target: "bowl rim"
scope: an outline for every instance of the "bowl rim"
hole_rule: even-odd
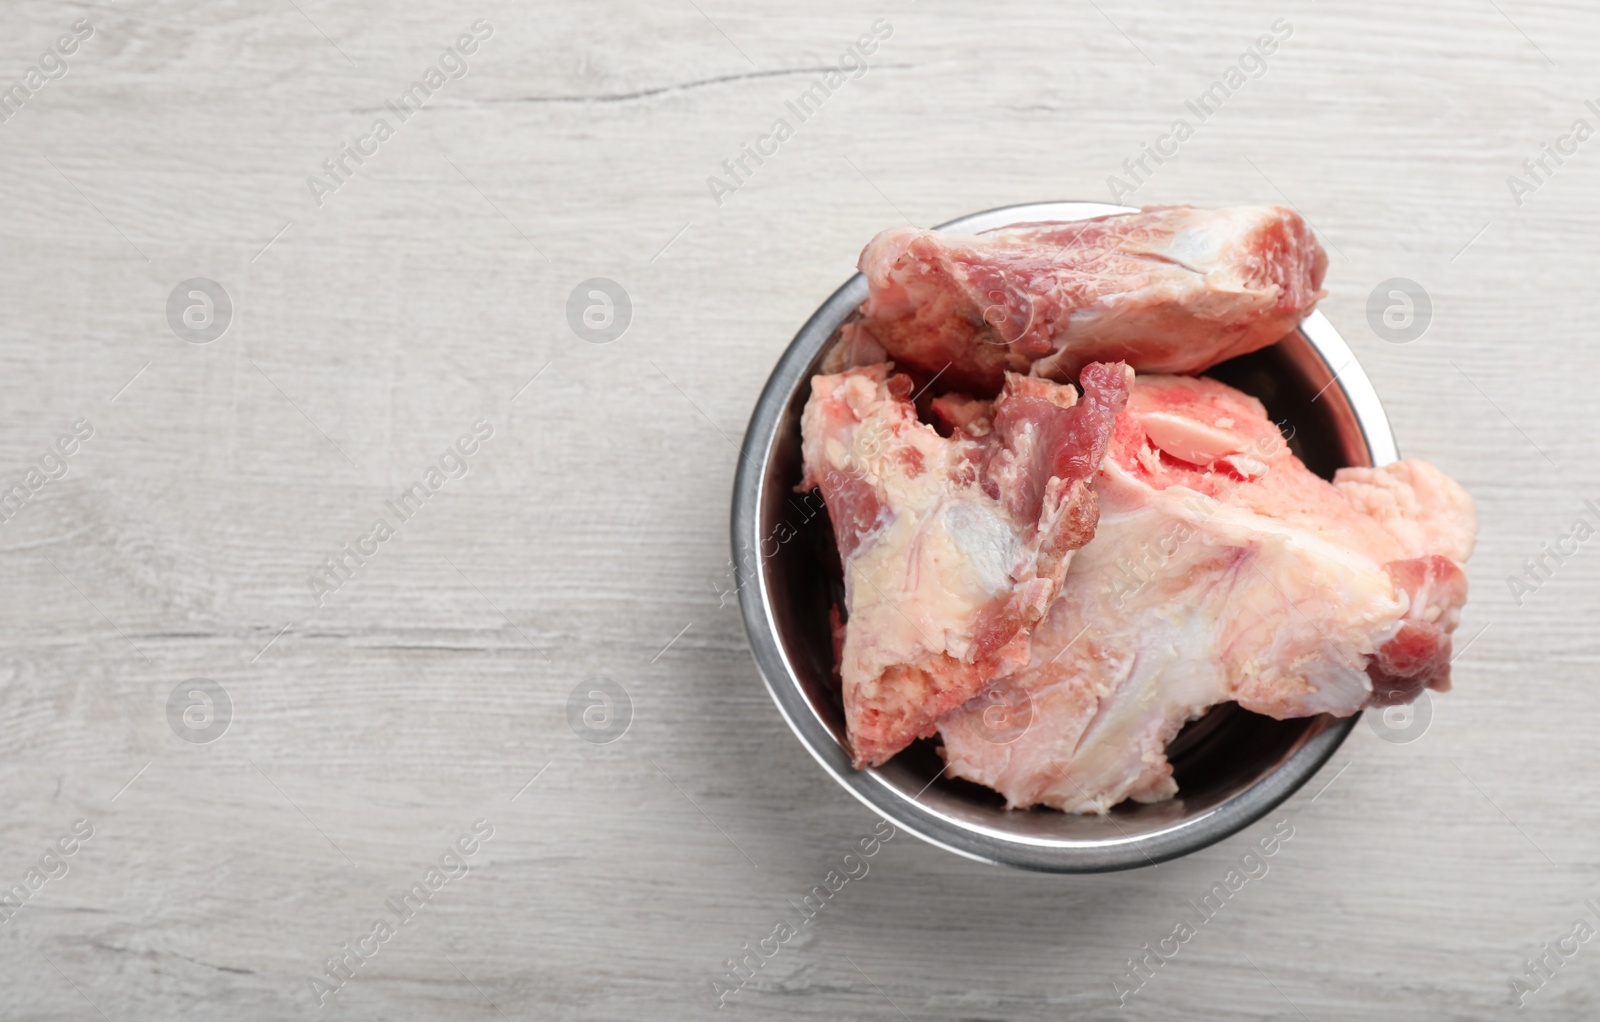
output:
[[[1100,841],[1068,840],[1003,832],[960,820],[919,800],[943,773],[941,769],[915,797],[888,781],[880,768],[854,770],[848,753],[806,695],[778,637],[759,534],[767,471],[783,415],[811,366],[836,331],[867,296],[866,278],[859,271],[828,297],[806,321],[777,362],[752,411],[736,468],[730,526],[741,613],[758,672],[782,716],[813,758],[850,794],[888,821],[931,844],[976,861],[1048,872],[1091,873],[1150,866],[1211,846],[1261,819],[1306,783],[1333,755],[1361,717],[1361,712],[1335,721],[1310,737],[1274,769],[1221,804],[1153,832]],[[1332,375],[1329,384],[1340,389],[1365,443],[1371,465],[1382,465],[1399,459],[1393,435],[1375,390],[1346,342],[1321,312],[1312,312],[1297,329]],[[956,234],[971,234],[1020,223],[1076,220],[1137,211],[1137,207],[1080,201],[1056,201],[1009,205],[981,211],[937,225],[934,229]]]

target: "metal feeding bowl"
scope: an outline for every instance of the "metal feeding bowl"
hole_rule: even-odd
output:
[[[842,703],[833,682],[829,611],[841,575],[826,516],[794,493],[802,474],[800,422],[812,379],[842,325],[867,296],[867,281],[858,273],[830,297],[802,327],[770,376],[747,429],[734,489],[731,534],[743,615],[755,660],[781,713],[806,748],[840,785],[882,817],[933,844],[976,860],[1029,869],[1074,873],[1106,871],[1150,865],[1208,847],[1260,819],[1305,783],[1333,754],[1358,719],[1326,716],[1278,721],[1223,703],[1187,726],[1167,749],[1180,794],[1155,804],[1123,803],[1104,816],[1077,816],[1049,809],[1008,810],[999,794],[965,780],[945,778],[936,740],[921,740],[881,767],[856,772],[850,763]],[[1292,432],[1290,446],[1312,471],[1327,479],[1339,467],[1381,465],[1397,459],[1394,440],[1377,396],[1349,348],[1321,313],[1314,313],[1292,334],[1273,346],[1215,367],[1207,373],[1262,400],[1271,418]],[[967,216],[939,227],[954,234],[973,234],[1018,223],[1076,220],[1135,210],[1085,201],[1009,206]]]

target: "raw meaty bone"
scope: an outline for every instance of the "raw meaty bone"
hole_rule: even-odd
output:
[[[1232,700],[1249,710],[1282,719],[1411,701],[1425,688],[1448,690],[1451,636],[1466,596],[1465,562],[1475,541],[1475,514],[1468,494],[1440,471],[1419,460],[1339,471],[1331,484],[1315,476],[1293,455],[1257,400],[1209,379],[1139,376],[1094,485],[1101,509],[1097,533],[1072,561],[1064,593],[1034,633],[1029,666],[940,721],[948,771],[998,790],[1014,808],[1043,804],[1074,812],[1103,812],[1127,798],[1149,803],[1177,793],[1164,750],[1183,725],[1215,704]]]
[[[1006,370],[1071,380],[1087,362],[1122,360],[1139,372],[1197,373],[1221,361],[1265,347],[1293,330],[1321,297],[1327,258],[1302,216],[1281,207],[1257,207],[1205,210],[1188,207],[1153,207],[1144,211],[1073,222],[1020,225],[964,237],[908,227],[883,231],[865,247],[858,264],[871,287],[849,349],[862,351],[861,361],[889,360],[927,376],[943,372],[943,386],[994,395]]]
[[[980,438],[961,432],[947,439],[917,419],[909,378],[882,364],[816,378],[802,420],[804,478],[799,489],[822,488],[844,567],[846,622],[839,661],[848,734],[856,767],[880,765],[917,738],[932,735],[936,719],[965,702],[998,675],[1029,663],[1029,632],[1058,596],[1071,554],[1094,534],[1097,505],[1088,485],[1105,452],[1116,416],[1124,405],[1133,374],[1125,366],[1095,364],[1082,372],[1083,401],[1071,386],[1018,375],[1008,375]]]

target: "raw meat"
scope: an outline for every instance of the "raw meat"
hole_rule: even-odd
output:
[[[1073,559],[1062,597],[1034,632],[1029,665],[939,721],[949,773],[993,787],[1014,807],[1044,804],[1075,812],[1103,812],[1127,798],[1154,802],[1177,792],[1164,749],[1185,723],[1225,700],[1279,719],[1410,701],[1425,688],[1448,690],[1451,638],[1467,593],[1463,566],[1474,544],[1476,524],[1470,497],[1444,474],[1421,460],[1339,471],[1332,485],[1309,472],[1292,453],[1258,401],[1212,380],[1140,375],[1093,486],[1101,505],[1098,531]]]
[[[918,737],[930,736],[939,717],[961,705],[999,674],[1029,663],[1029,633],[1058,595],[1072,552],[1093,535],[1097,506],[1087,484],[1100,464],[1133,375],[1124,365],[1090,365],[1082,372],[1083,400],[1071,386],[1014,374],[1006,377],[1000,398],[989,404],[983,438],[960,431],[947,439],[919,420],[911,398],[912,381],[883,364],[817,377],[802,419],[804,478],[799,488],[821,487],[844,566],[846,620],[839,660],[848,733],[856,767],[880,765]]]
[[[1187,207],[1160,207],[1082,221],[1013,226],[966,238],[913,228],[884,230],[865,247],[858,264],[871,286],[859,319],[839,353],[866,361],[889,360],[926,378],[942,373],[942,385],[993,396],[1006,370],[1071,380],[1087,362],[1122,360],[1139,372],[1197,373],[1223,360],[1268,346],[1293,330],[1319,299],[1327,258],[1302,216],[1278,206],[1204,210]]]

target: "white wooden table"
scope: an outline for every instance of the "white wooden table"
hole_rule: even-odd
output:
[[[1403,452],[1439,463],[1476,496],[1482,524],[1455,683],[1418,741],[1394,745],[1363,723],[1326,771],[1277,815],[1220,846],[1155,869],[1085,879],[1004,872],[898,835],[720,1009],[730,1018],[1475,1020],[1519,1016],[1510,980],[1593,911],[1600,784],[1594,763],[1600,539],[1581,544],[1520,607],[1507,581],[1600,497],[1594,322],[1600,140],[1530,178],[1522,167],[1582,118],[1600,130],[1591,54],[1600,15],[1553,3],[1221,2],[1180,13],[1147,0],[984,5],[935,0],[764,6],[720,0],[633,5],[18,0],[5,10],[0,82],[22,81],[1,131],[0,493],[21,485],[20,509],[0,526],[5,626],[0,648],[0,886],[23,888],[0,931],[0,1017],[26,1019],[695,1019],[715,1016],[727,959],[771,933],[875,823],[802,752],[759,684],[735,606],[718,604],[736,442],[773,360],[878,228],[1037,199],[1110,199],[1107,178],[1187,115],[1194,131],[1127,202],[1293,203],[1314,221],[1331,252],[1329,313],[1385,398]],[[1119,1008],[1113,984],[1277,818],[1295,835],[1235,899]],[[1575,945],[1527,1006],[1528,1017],[1593,1018],[1600,998],[1600,944]],[[1368,293],[1392,276],[1424,286],[1433,318],[1420,340],[1392,344],[1367,325]],[[590,277],[618,282],[632,305],[627,332],[608,344],[581,340],[567,320],[568,294]],[[1203,124],[1186,108],[1281,19],[1293,31]],[[631,726],[611,744],[601,715],[569,724],[568,701],[604,678],[626,693]],[[178,291],[192,341],[169,325],[168,296],[193,277],[217,282],[232,305],[226,332],[207,342],[203,300]],[[800,120],[789,107],[876,22],[884,39]],[[406,924],[386,903],[416,883],[428,898]],[[404,519],[386,504],[420,480],[429,496]],[[445,450],[483,419],[463,476]],[[432,65],[435,84],[402,120],[399,99]],[[64,72],[42,53],[81,20]],[[81,419],[64,476],[49,451]],[[344,578],[309,582],[350,543]],[[729,174],[745,143],[770,154]]]

